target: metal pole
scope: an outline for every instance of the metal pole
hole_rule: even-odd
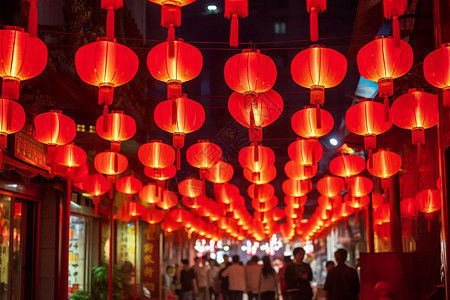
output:
[[[109,261],[108,280],[109,278],[108,285],[108,298],[109,300],[113,300],[113,251],[113,247],[114,227],[114,198],[112,198],[111,201],[110,224],[110,234],[109,249],[110,247],[109,254]]]
[[[70,208],[72,189],[72,183],[70,179],[67,179],[66,194],[66,200],[63,207],[64,211],[63,216],[63,226],[61,246],[61,271],[60,284],[61,299],[68,299],[68,291],[69,257],[69,251],[70,229]]]

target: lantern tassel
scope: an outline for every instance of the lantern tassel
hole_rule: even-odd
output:
[[[358,218],[359,220],[359,211],[358,209],[355,213],[355,225],[358,225],[358,220],[359,222]]]
[[[389,122],[390,120],[390,113],[389,98],[386,94],[384,97],[384,118],[385,122]]]
[[[28,1],[30,4],[29,12],[28,27],[28,33],[31,35],[36,37],[37,35],[37,6],[36,4],[37,0],[28,0]]]
[[[55,161],[56,150],[56,146],[50,145],[48,145],[47,150],[47,163],[50,167],[50,177],[54,177],[55,166],[54,159]]]
[[[98,102],[99,105],[112,105],[114,92],[114,87],[112,86],[105,85],[99,87]]]
[[[393,28],[392,29],[394,41],[395,48],[400,48],[400,37],[401,39],[400,32],[400,28],[399,23],[398,16],[393,16],[392,23]]]
[[[369,149],[368,152],[369,150],[369,156],[368,160],[369,164],[369,169],[373,169],[373,149]]]
[[[177,81],[169,81],[167,85],[167,99],[172,99],[182,97],[182,86],[181,82]]]
[[[318,12],[316,8],[317,7],[311,7],[310,12],[310,38],[312,42],[314,42],[318,41]]]
[[[95,207],[95,216],[98,216],[98,205],[100,202],[100,196],[96,196],[93,198],[93,202]]]
[[[165,28],[169,28],[169,26],[175,27],[179,27],[181,24],[181,5],[165,4],[161,6],[161,26]]]
[[[171,23],[168,28],[168,40],[169,54],[169,58],[173,58],[174,57],[175,47],[174,43],[175,41],[175,29],[173,25]]]
[[[232,47],[238,47],[239,45],[239,22],[237,14],[233,14],[231,18],[230,38],[229,42],[229,46]]]
[[[6,99],[15,100],[19,100],[20,88],[20,82],[18,79],[14,78],[3,78],[2,87],[2,97]]]
[[[419,143],[417,145],[417,165],[420,166],[422,161],[422,145],[423,144]]]
[[[180,148],[176,148],[176,168],[178,171],[181,170],[181,152]]]
[[[317,105],[316,108],[316,119],[317,129],[321,129],[322,127],[321,116],[321,112],[320,105]]]
[[[113,6],[109,6],[107,10],[106,30],[106,36],[108,41],[114,42],[115,30],[115,12]]]
[[[106,132],[107,132],[108,128],[108,115],[109,111],[108,110],[108,106],[106,105],[104,105],[103,110],[103,131]],[[120,146],[119,147],[120,149]]]
[[[121,148],[121,142],[119,141],[112,141],[111,144],[111,151],[116,152],[120,152]]]
[[[255,143],[254,146],[254,160],[255,162],[259,162],[259,150],[258,143]]]

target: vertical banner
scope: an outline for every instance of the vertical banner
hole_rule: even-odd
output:
[[[142,243],[141,278],[143,288],[150,293],[151,298],[156,299],[160,298],[161,275],[160,252],[160,229],[159,225],[151,225],[143,221],[142,226]]]

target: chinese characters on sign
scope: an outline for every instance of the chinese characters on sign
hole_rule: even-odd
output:
[[[141,276],[142,282],[143,287],[150,291],[152,298],[159,298],[160,286],[160,263],[159,259],[160,255],[160,230],[159,226],[151,225],[143,222],[142,251],[142,272]]]

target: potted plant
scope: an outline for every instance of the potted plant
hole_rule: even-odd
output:
[[[92,270],[92,300],[108,300],[108,273],[109,267],[106,263],[105,265],[94,267]],[[113,300],[123,300],[123,280],[120,268],[114,264],[112,277],[113,281]]]

